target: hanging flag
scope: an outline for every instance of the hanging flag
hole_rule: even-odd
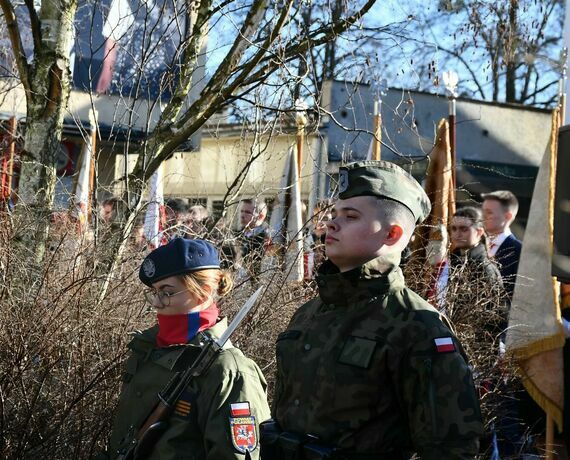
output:
[[[286,263],[285,268],[287,275],[287,281],[296,282],[301,282],[304,277],[304,240],[302,214],[301,187],[298,173],[299,169],[296,155],[292,153],[290,162],[291,166],[290,171],[290,203],[287,215],[287,234],[288,244],[286,252]]]
[[[149,187],[149,196],[147,208],[144,221],[144,235],[150,249],[154,249],[161,245],[166,243],[166,239],[163,234],[166,218],[164,206],[163,185],[163,164],[161,164],[151,177]]]
[[[522,373],[524,385],[528,392],[549,417],[555,421],[560,429],[562,425],[563,391],[563,348],[565,340],[561,322],[559,302],[559,285],[551,275],[553,235],[553,220],[557,141],[559,122],[559,111],[555,110],[553,114],[550,140],[540,166],[533,193],[525,234],[528,235],[523,245],[509,318],[509,323],[506,341],[506,348],[516,359]]]
[[[445,271],[446,255],[448,246],[447,229],[450,219],[455,212],[455,192],[453,184],[453,161],[451,152],[450,133],[450,126],[447,119],[441,119],[438,125],[434,146],[429,155],[429,163],[424,184],[424,188],[431,202],[431,211],[423,226],[417,227],[414,251],[414,257],[420,267],[425,267],[425,297],[433,301],[443,293],[438,292],[438,279]]]
[[[83,233],[88,227],[90,208],[90,185],[92,172],[93,154],[93,140],[96,128],[94,123],[91,123],[90,135],[86,137],[82,149],[79,162],[79,174],[75,191],[75,201],[73,214],[77,219],[80,233]]]
[[[450,219],[455,212],[455,192],[453,188],[453,164],[451,151],[449,122],[445,119],[441,119],[438,125],[437,136],[434,146],[429,156],[430,162],[427,170],[424,188],[429,197],[432,204],[432,208],[428,220],[430,226],[430,239],[441,239],[439,231],[436,227],[442,225],[446,227]]]
[[[287,281],[298,282],[302,281],[304,276],[303,255],[303,233],[302,210],[300,182],[299,184],[297,155],[294,149],[290,149],[287,156],[279,190],[270,220],[270,225],[273,245],[281,245],[285,251],[284,271],[287,276]]]

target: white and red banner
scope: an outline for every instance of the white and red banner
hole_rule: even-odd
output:
[[[75,192],[75,211],[79,224],[79,228],[81,232],[85,231],[87,229],[90,210],[90,194],[91,188],[90,186],[92,173],[93,153],[93,134],[96,126],[92,123],[91,128],[91,133],[85,140],[80,157],[81,161],[78,179]]]
[[[149,189],[149,196],[147,208],[144,221],[144,236],[148,243],[150,249],[154,249],[166,242],[163,235],[165,220],[164,198],[163,191],[163,166],[162,163],[152,176],[150,180]]]

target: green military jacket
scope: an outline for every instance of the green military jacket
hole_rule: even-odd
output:
[[[252,459],[258,459],[259,423],[270,417],[266,395],[266,381],[257,365],[236,348],[226,345],[207,372],[192,383],[176,405],[168,428],[149,455],[148,459],[227,460],[245,459],[245,449],[252,450]],[[156,348],[157,326],[142,332],[137,332],[128,346],[132,352],[125,365],[124,381],[110,442],[111,457],[115,458],[118,452],[124,449],[134,427],[138,427],[156,403],[157,395],[169,381],[175,372],[191,365],[200,350],[198,335],[189,344],[164,348]],[[227,321],[223,319],[205,333],[218,338],[227,327]]]
[[[381,273],[377,259],[342,275],[330,261],[324,264],[318,277],[319,297],[303,305],[294,315],[286,331],[279,335],[277,341],[277,379],[273,415],[284,431],[314,435],[323,443],[337,446],[351,452],[384,454],[387,459],[391,453],[419,453],[423,460],[467,459],[475,457],[483,430],[478,399],[466,359],[457,340],[443,322],[438,312],[412,291],[406,288],[401,271],[397,266],[386,274]]]

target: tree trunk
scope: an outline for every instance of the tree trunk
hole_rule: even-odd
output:
[[[517,20],[518,4],[518,0],[511,0],[509,10],[509,24],[506,43],[505,44],[506,76],[505,87],[506,92],[505,97],[506,102],[516,102],[516,53],[518,46],[518,24]]]
[[[40,12],[41,30],[41,45],[34,50],[35,54],[28,78],[31,90],[27,98],[26,128],[19,189],[19,202],[16,208],[16,217],[18,228],[23,229],[19,239],[34,252],[38,262],[42,261],[49,224],[48,215],[52,210],[56,180],[56,160],[61,147],[61,138],[64,116],[70,92],[69,55],[74,36],[72,26],[76,8],[76,1],[54,0],[49,2],[44,1]]]

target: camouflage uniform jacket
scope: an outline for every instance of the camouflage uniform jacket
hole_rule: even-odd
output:
[[[473,385],[471,373],[459,343],[442,321],[437,311],[412,291],[406,288],[401,270],[397,267],[383,275],[378,268],[378,260],[373,260],[355,270],[341,274],[329,261],[322,265],[318,279],[319,297],[308,302],[295,313],[286,331],[279,335],[277,341],[277,379],[273,415],[284,431],[315,435],[323,442],[354,452],[383,454],[389,457],[391,452],[419,453],[423,460],[465,459],[474,457],[478,451],[479,438],[483,430],[478,399]],[[443,339],[449,345],[440,348],[436,339]]]
[[[148,459],[235,460],[244,459],[244,454],[240,452],[248,441],[253,447],[252,459],[258,459],[259,423],[269,418],[269,409],[266,397],[266,382],[258,366],[251,360],[245,357],[237,348],[226,346],[205,374],[194,380],[180,399],[169,422],[169,426],[154,448]],[[124,381],[110,442],[112,457],[125,446],[132,426],[138,427],[156,402],[157,395],[168,382],[175,372],[191,365],[200,350],[198,335],[189,344],[158,349],[155,345],[158,325],[143,332],[137,332],[128,346],[132,352],[125,365]],[[250,415],[244,417],[232,416],[232,404],[248,403]],[[227,327],[227,321],[223,319],[205,333],[219,337]],[[245,434],[248,439],[238,437]],[[239,405],[243,410],[244,404]]]

